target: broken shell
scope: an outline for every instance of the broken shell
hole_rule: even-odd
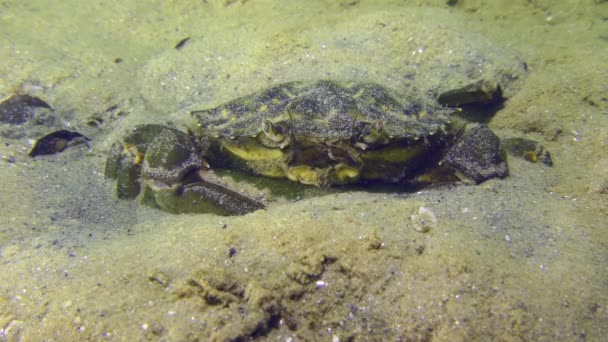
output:
[[[23,124],[34,117],[36,108],[45,108],[52,111],[53,109],[49,104],[37,97],[26,94],[14,94],[9,97],[0,101],[0,122],[15,125]]]
[[[416,214],[411,215],[412,226],[415,230],[420,232],[425,233],[437,227],[438,220],[432,211],[425,207],[421,206]]]
[[[46,135],[39,139],[37,141],[31,151],[29,152],[29,156],[34,157],[41,155],[48,155],[62,152],[67,148],[79,144],[84,144],[88,146],[88,142],[90,139],[79,133],[74,131],[63,130],[59,130]]]

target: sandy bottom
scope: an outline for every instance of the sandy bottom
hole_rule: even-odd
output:
[[[602,340],[608,332],[608,198],[607,1],[458,1],[451,7],[444,1],[321,1],[301,2],[211,1],[37,1],[4,1],[0,15],[0,96],[22,91],[42,98],[56,109],[45,117],[18,126],[2,124],[0,174],[0,340],[220,340],[332,340],[543,341]],[[473,186],[461,184],[433,187],[414,193],[345,192],[276,203],[246,216],[173,215],[114,198],[112,183],[104,181],[103,168],[110,145],[137,123],[172,123],[181,128],[191,123],[187,110],[208,107],[285,80],[329,78],[374,81],[397,89],[411,86],[437,90],[470,78],[504,76],[507,100],[488,124],[500,136],[520,136],[539,141],[552,153],[554,168],[510,158],[510,177]],[[93,139],[89,148],[80,144],[53,156],[30,158],[27,154],[36,138],[59,128],[75,129]],[[412,218],[423,206],[435,214],[438,224],[425,234],[415,230]],[[177,50],[177,43],[188,36],[190,40]]]

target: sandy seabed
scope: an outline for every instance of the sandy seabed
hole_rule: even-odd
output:
[[[0,171],[0,340],[155,340],[178,341],[210,340],[345,341],[367,340],[426,341],[601,341],[608,332],[608,204],[608,1],[481,0],[438,1],[228,1],[31,1],[4,1],[0,6],[0,96],[21,92],[38,96],[53,106],[54,111],[22,125],[1,126]],[[277,83],[295,80],[333,79],[376,82],[399,90],[410,86],[437,92],[482,77],[504,81],[506,101],[488,124],[500,137],[519,136],[541,142],[552,153],[553,168],[510,157],[510,177],[479,184],[431,188],[415,193],[375,193],[351,191],[273,203],[268,208],[243,216],[173,215],[114,198],[112,183],[104,181],[104,162],[110,146],[130,128],[141,123],[171,123],[181,128],[191,124],[188,110],[210,107]],[[63,153],[33,159],[27,155],[36,138],[60,128],[77,130],[93,139],[89,146],[73,146]],[[438,225],[426,234],[414,230],[411,217],[424,205],[437,216]],[[185,38],[190,38],[179,50],[174,47]]]

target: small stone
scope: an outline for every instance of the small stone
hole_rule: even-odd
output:
[[[411,215],[412,225],[415,230],[419,232],[425,233],[437,227],[438,220],[432,211],[425,207],[421,206],[416,214]]]

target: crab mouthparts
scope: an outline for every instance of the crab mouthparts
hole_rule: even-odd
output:
[[[285,178],[305,184],[314,185],[322,187],[334,184],[345,184],[355,182],[359,179],[363,165],[357,151],[345,142],[329,142],[316,139],[304,138],[294,138],[287,147],[268,147],[258,143],[255,139],[241,139],[223,144],[222,151],[237,164],[244,162],[253,172],[270,177]]]
[[[292,144],[286,154],[285,164],[285,174],[290,180],[297,181],[301,183],[319,186],[327,186],[333,184],[344,184],[353,182],[358,180],[362,166],[360,159],[355,151],[344,143],[338,142],[330,143],[323,141],[318,141],[311,139],[298,139],[296,144]]]

